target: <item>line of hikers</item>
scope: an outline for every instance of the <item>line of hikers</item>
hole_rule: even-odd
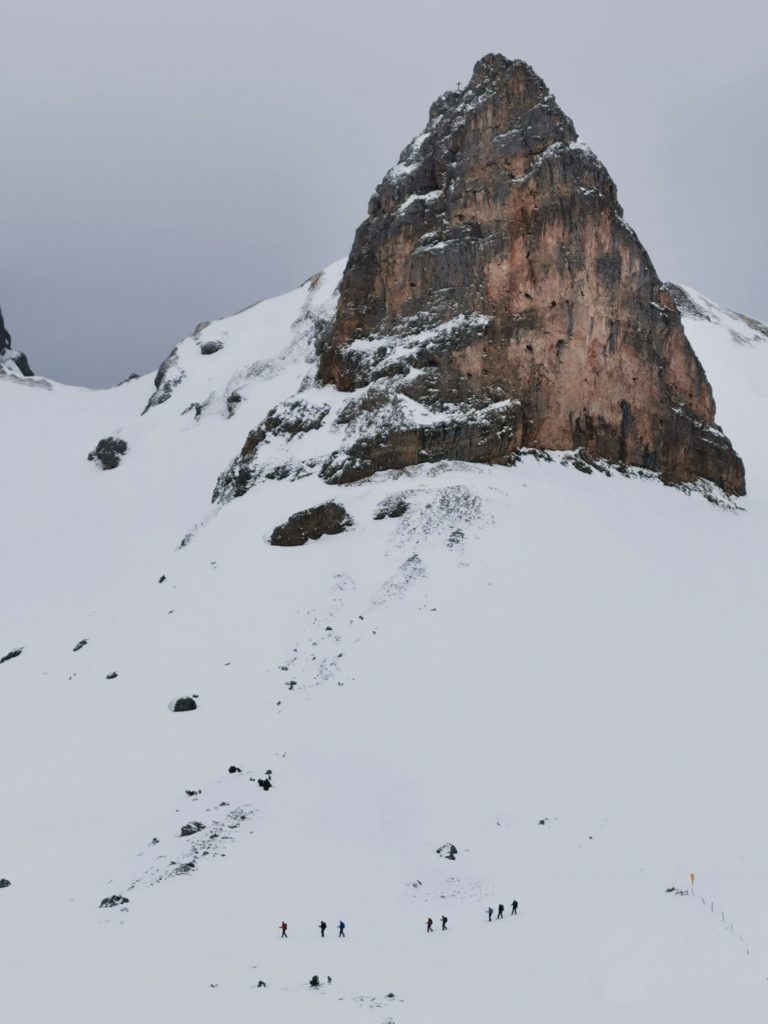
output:
[[[517,915],[518,907],[519,905],[516,899],[511,902],[510,909],[510,916]],[[503,919],[505,909],[504,904],[499,904],[496,913],[496,919]],[[487,907],[488,922],[492,921],[494,916],[494,911],[492,907]]]
[[[341,919],[337,925],[338,931],[338,937],[346,937],[345,932],[346,925]],[[322,919],[319,924],[319,927],[321,938],[324,938],[327,927],[327,923]],[[286,938],[288,926],[286,922],[282,920],[280,927],[282,938]]]
[[[496,920],[503,919],[505,910],[504,904],[499,904],[495,913]],[[346,925],[341,919],[337,925],[338,931],[338,937],[346,937],[345,931]],[[519,903],[515,898],[510,905],[510,916],[517,915]],[[318,925],[321,938],[324,938],[328,925],[323,919]],[[426,921],[426,932],[433,933],[434,920],[429,916]],[[282,921],[280,927],[282,938],[287,938],[287,932],[288,926],[286,922]],[[448,919],[446,915],[442,915],[440,919],[441,923],[441,931],[446,931],[447,927]],[[488,922],[494,920],[494,909],[491,907],[487,907]]]

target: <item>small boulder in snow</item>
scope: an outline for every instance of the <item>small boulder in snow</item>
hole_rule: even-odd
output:
[[[0,665],[8,661],[16,658],[20,656],[24,648],[20,647],[11,650],[6,654],[0,658]]]
[[[180,697],[175,702],[173,708],[173,712],[183,712],[195,710],[197,709],[197,704],[194,698],[190,697]]]
[[[121,905],[126,904],[130,902],[129,898],[119,895],[113,895],[102,900],[100,904],[100,908],[112,908]]]
[[[4,878],[0,878],[0,889],[10,887],[11,883],[8,879]]]
[[[79,652],[82,648],[88,644],[88,639],[82,639],[76,643],[76,644],[73,648],[73,652]]]
[[[92,451],[87,456],[89,461],[94,461],[104,470],[110,470],[118,467],[128,448],[127,443],[122,439],[109,436],[100,440]]]
[[[325,535],[339,534],[352,527],[352,520],[343,506],[333,500],[320,505],[300,511],[289,517],[287,521],[274,529],[270,537],[269,543],[276,546],[301,546],[309,540],[316,540]]]
[[[450,843],[446,843],[437,849],[438,855],[446,859],[455,860],[458,850],[454,844]]]
[[[205,342],[199,344],[200,354],[207,355],[213,354],[219,351],[223,348],[223,342],[219,340],[214,340]]]
[[[205,829],[206,825],[198,821],[191,821],[182,827],[180,833],[180,837],[187,837],[195,834]]]

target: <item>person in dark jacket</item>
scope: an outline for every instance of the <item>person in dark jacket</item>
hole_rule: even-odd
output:
[[[511,915],[517,915],[518,906],[518,902],[517,900],[513,900],[511,906]]]
[[[499,904],[497,912],[496,919],[502,919],[504,914],[504,906],[503,904]]]
[[[325,933],[327,926],[326,922],[322,920],[321,921],[319,925],[319,926],[321,937],[322,938],[324,938]]]
[[[287,924],[284,920],[280,925],[281,931],[281,937],[287,937]]]
[[[428,933],[433,931],[432,924],[433,926],[433,919],[430,917],[428,917],[426,923],[427,927],[427,931]]]
[[[441,920],[441,924],[442,926],[441,930],[443,931],[447,930],[447,923],[448,919],[446,915],[442,915]]]
[[[493,909],[494,908],[491,907],[487,908],[488,919],[489,923],[493,918]]]
[[[340,920],[338,926],[338,937],[345,937],[345,923]]]

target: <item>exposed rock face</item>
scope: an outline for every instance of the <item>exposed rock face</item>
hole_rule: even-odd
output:
[[[9,372],[23,376],[33,376],[33,372],[25,354],[16,350],[12,346],[12,338],[5,325],[2,310],[0,310],[0,374]]]
[[[678,310],[633,231],[624,222],[614,183],[598,158],[577,141],[576,130],[539,77],[525,63],[490,54],[478,62],[467,88],[445,94],[432,107],[427,128],[407,149],[373,194],[368,217],[359,228],[342,281],[337,317],[319,339],[320,380],[355,394],[353,402],[378,404],[378,412],[349,448],[328,460],[321,473],[330,482],[347,482],[375,472],[442,458],[505,463],[521,448],[582,450],[598,458],[657,471],[668,484],[708,479],[732,494],[745,493],[744,465],[714,421],[715,406],[709,383],[684,333]],[[411,420],[402,413],[416,402],[423,413]]]
[[[335,502],[328,502],[321,505],[295,513],[283,524],[275,528],[270,537],[270,544],[278,546],[301,546],[309,540],[316,540],[325,535],[337,534],[346,530],[352,525],[352,521],[344,507]]]

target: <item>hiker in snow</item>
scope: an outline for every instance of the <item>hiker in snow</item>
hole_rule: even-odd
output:
[[[345,937],[345,923],[340,920],[338,926],[338,937]]]
[[[320,986],[319,975],[313,975],[309,983],[310,987],[317,988]]]
[[[495,919],[502,919],[504,914],[504,906],[503,904],[499,904],[497,912],[497,918]]]
[[[319,926],[321,937],[322,938],[324,938],[325,933],[327,926],[326,922],[322,920],[321,921],[319,925]]]
[[[442,915],[441,920],[441,924],[442,926],[441,930],[443,931],[447,930],[447,923],[448,919],[446,915]]]
[[[428,917],[426,923],[427,927],[427,931],[428,933],[433,931],[432,927],[433,923],[432,917]]]
[[[281,924],[281,937],[287,937],[287,923],[283,921]]]
[[[489,923],[493,918],[493,909],[494,908],[491,907],[487,908],[488,919]]]
[[[517,900],[513,900],[511,906],[511,915],[517,915],[518,902]]]

